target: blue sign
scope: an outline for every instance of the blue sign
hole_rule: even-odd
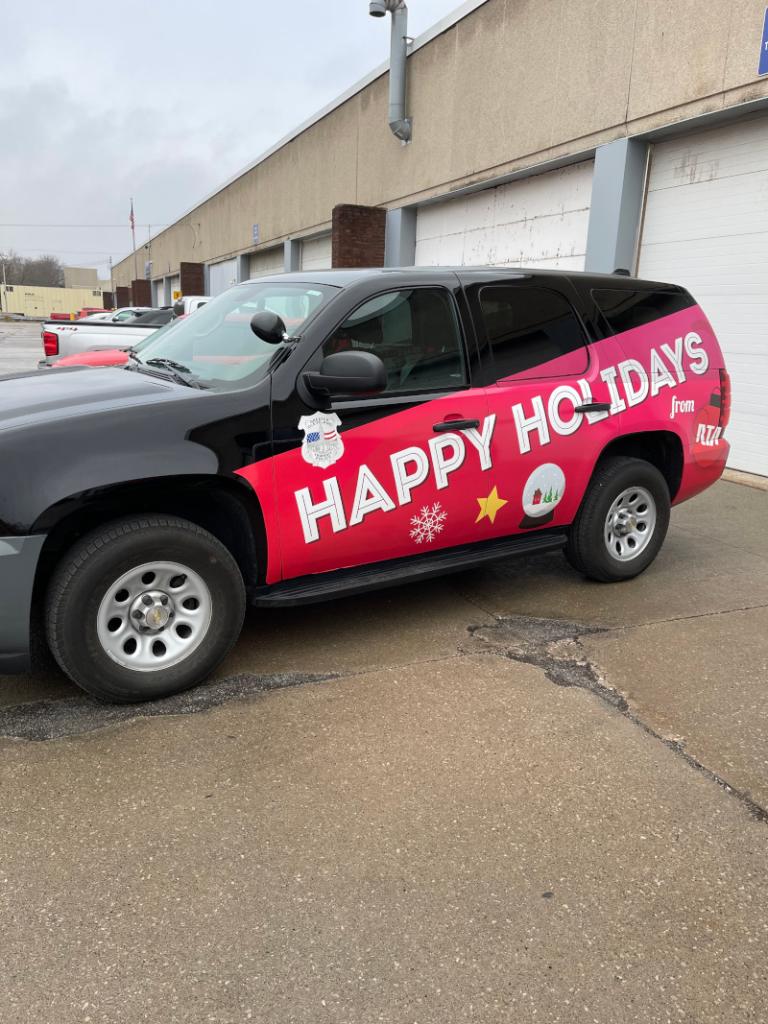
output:
[[[252,240],[254,244],[259,244],[260,240],[260,228],[259,224],[253,224],[252,231]]]
[[[763,75],[768,74],[768,9],[766,9],[764,20],[759,63],[758,75]]]

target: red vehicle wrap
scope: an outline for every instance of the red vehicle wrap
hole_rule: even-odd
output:
[[[260,497],[270,543],[266,583],[515,534],[568,524],[573,521],[600,454],[616,436],[653,431],[673,432],[695,457],[686,461],[675,504],[705,489],[723,473],[729,447],[718,424],[722,355],[708,320],[697,305],[590,345],[584,372],[573,373],[575,352],[486,387],[458,392],[356,426],[355,415],[319,413],[301,426],[305,433],[303,446],[239,470]],[[578,407],[593,402],[608,404],[606,411],[578,412]],[[476,421],[476,426],[450,428],[451,421]],[[449,428],[435,434],[437,423]]]

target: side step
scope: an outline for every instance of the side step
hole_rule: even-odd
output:
[[[514,556],[527,555],[560,549],[566,544],[566,533],[557,532],[518,537],[488,542],[482,545],[466,545],[431,554],[395,559],[364,566],[305,576],[268,587],[258,587],[251,595],[251,604],[258,607],[288,607],[309,603],[315,603],[438,576]]]

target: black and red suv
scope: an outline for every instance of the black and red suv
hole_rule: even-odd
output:
[[[65,369],[0,377],[0,672],[28,669],[31,623],[41,621],[47,643],[64,672],[88,691],[110,701],[133,701],[167,695],[205,679],[237,639],[247,603],[265,608],[318,600],[440,573],[505,556],[563,547],[574,567],[599,581],[624,580],[646,569],[663,543],[671,507],[717,481],[725,464],[730,389],[720,349],[704,314],[684,288],[623,277],[485,268],[411,269],[284,274],[239,285],[139,344],[125,367]]]

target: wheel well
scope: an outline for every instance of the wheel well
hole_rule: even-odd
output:
[[[671,501],[675,498],[681,484],[683,469],[683,448],[681,440],[675,433],[667,431],[654,431],[621,436],[608,444],[601,454],[599,462],[608,457],[622,456],[642,459],[652,464],[662,473],[668,485]]]
[[[52,507],[38,523],[38,530],[47,534],[40,559],[35,588],[37,598],[41,595],[54,568],[65,551],[83,536],[107,522],[137,514],[162,513],[186,519],[209,531],[229,550],[240,567],[248,591],[262,583],[266,567],[267,543],[263,518],[257,497],[236,483],[209,477],[171,477],[116,486],[72,498]]]

